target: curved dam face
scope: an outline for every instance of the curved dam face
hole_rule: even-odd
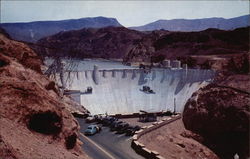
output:
[[[167,110],[168,109],[174,111],[174,105],[176,105],[176,111],[181,113],[186,102],[196,90],[210,82],[213,78],[215,74],[212,70],[186,69],[153,69],[150,73],[145,73],[144,70],[134,69],[128,69],[100,70],[96,69],[89,71],[76,72],[66,73],[68,78],[65,83],[68,90],[79,90],[83,93],[88,87],[92,87],[92,93],[86,93],[78,94],[79,99],[81,104],[91,112],[91,114],[100,114],[104,113],[113,114],[136,113],[142,110],[152,112]],[[142,91],[142,86],[148,86],[156,93],[149,93]]]

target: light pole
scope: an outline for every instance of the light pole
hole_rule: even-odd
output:
[[[176,98],[174,98],[174,112],[172,113],[176,114]]]

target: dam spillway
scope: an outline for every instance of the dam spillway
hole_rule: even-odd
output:
[[[153,112],[167,110],[174,110],[174,105],[176,105],[176,112],[182,112],[186,102],[196,90],[209,83],[213,79],[215,72],[211,70],[189,69],[152,69],[149,73],[141,69],[117,69],[103,70],[93,69],[95,70],[90,70],[74,72],[65,72],[63,76],[67,77],[65,82],[67,90],[79,90],[83,93],[88,87],[92,87],[93,91],[89,94],[78,94],[80,103],[92,113],[90,114],[101,114],[105,113],[112,114],[136,113],[142,110]],[[142,92],[141,90],[143,86],[148,86],[155,92],[154,94]]]

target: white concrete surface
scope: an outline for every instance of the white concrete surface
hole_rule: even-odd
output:
[[[139,110],[152,111],[160,111],[169,109],[174,110],[174,98],[176,98],[176,111],[181,112],[187,100],[191,97],[192,93],[199,89],[200,87],[206,85],[213,78],[215,73],[211,70],[179,69],[154,69],[148,74],[143,72],[143,70],[133,69],[121,69],[117,70],[113,69],[114,70],[101,70],[93,72],[93,70],[78,72],[65,73],[66,81],[66,85],[67,89],[85,91],[89,86],[93,88],[92,94],[85,94],[81,95],[81,104],[89,110],[93,114],[106,113],[110,114],[123,113],[132,113],[139,112]],[[147,94],[139,90],[145,85],[149,86],[156,94]]]

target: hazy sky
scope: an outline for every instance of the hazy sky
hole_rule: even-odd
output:
[[[105,0],[97,1],[79,1],[64,1],[66,0],[52,1],[47,0],[37,1],[9,0],[1,0],[1,23],[8,22],[25,22],[47,20],[75,19],[85,17],[94,17],[98,16],[113,17],[117,19],[125,27],[142,25],[161,19],[173,19],[180,18],[191,19],[200,18],[219,17],[230,18],[239,16],[249,14],[249,0],[222,0],[218,1],[200,0],[191,1],[191,0],[182,1],[178,0],[174,1],[169,0],[161,1],[151,1],[147,0],[141,1],[103,1]]]

